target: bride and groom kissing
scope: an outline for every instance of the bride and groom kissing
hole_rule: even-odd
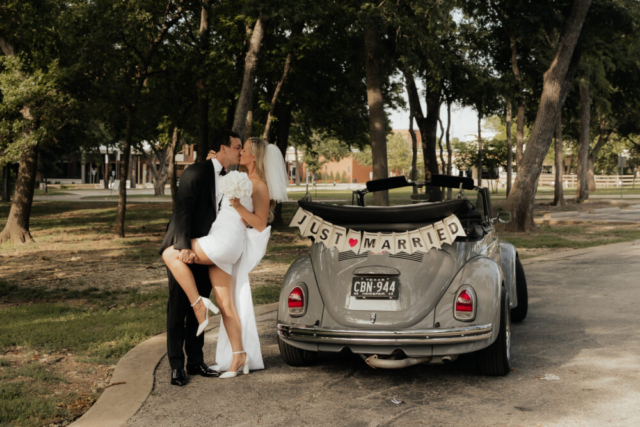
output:
[[[160,252],[167,267],[169,286],[169,299],[167,309],[167,352],[172,371],[170,384],[180,386],[186,385],[190,374],[210,377],[231,378],[243,373],[264,368],[252,301],[248,274],[260,261],[266,251],[275,203],[287,200],[287,175],[282,155],[276,146],[258,138],[249,138],[243,145],[237,133],[226,131],[217,133],[213,146],[220,147],[212,159],[190,165],[181,175],[172,215]],[[218,308],[208,299],[212,290],[221,313],[221,320],[216,353],[216,365],[210,367],[205,364],[203,355],[204,331],[209,321],[209,310],[217,314]],[[226,195],[220,190],[236,188],[243,189]],[[238,166],[243,172],[226,172],[229,167]]]

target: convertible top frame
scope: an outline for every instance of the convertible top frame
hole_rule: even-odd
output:
[[[462,190],[474,190],[482,193],[485,213],[488,218],[492,218],[492,209],[487,192],[487,188],[481,187],[476,187],[473,178],[461,177],[433,174],[430,181],[418,181],[412,182],[408,181],[404,175],[368,181],[365,189],[352,191],[352,205],[365,206],[365,195],[369,193],[407,187],[413,187],[417,188],[428,187],[440,187],[458,189],[460,190],[459,197],[463,195]]]

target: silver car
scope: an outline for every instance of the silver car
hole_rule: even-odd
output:
[[[378,368],[400,368],[421,363],[437,364],[453,361],[461,354],[475,352],[479,372],[491,376],[505,375],[510,371],[511,321],[523,321],[527,314],[528,300],[524,272],[513,244],[499,241],[494,222],[508,222],[511,214],[505,213],[493,217],[489,193],[486,188],[477,188],[471,178],[433,175],[429,182],[408,182],[403,176],[367,182],[367,189],[354,191],[352,205],[340,206],[312,202],[308,198],[298,201],[301,208],[332,223],[349,229],[372,232],[403,232],[420,228],[455,214],[465,229],[466,237],[457,237],[453,243],[427,252],[382,254],[342,252],[314,242],[308,254],[295,260],[285,276],[280,295],[277,322],[280,353],[286,363],[293,366],[309,365],[319,352],[339,352],[346,349],[361,356],[370,366]],[[365,194],[404,186],[454,188],[457,194],[452,200],[386,207],[364,207]],[[357,287],[368,281],[393,283],[392,290],[362,294]],[[469,190],[472,197],[468,199],[463,190]]]

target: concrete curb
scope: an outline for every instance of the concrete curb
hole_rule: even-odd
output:
[[[156,368],[166,353],[166,332],[147,340],[130,350],[118,363],[111,379],[112,386],[106,389],[92,407],[88,411],[71,425],[75,427],[106,427],[123,426],[140,408],[153,390]],[[255,307],[255,317],[278,310],[278,302]],[[211,327],[206,330],[208,332],[219,327],[220,321],[220,315],[210,318]]]

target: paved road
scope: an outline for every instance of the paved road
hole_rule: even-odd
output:
[[[476,375],[473,357],[467,356],[445,366],[417,366],[400,371],[374,370],[352,355],[325,356],[310,368],[292,368],[283,364],[278,352],[274,330],[275,312],[258,317],[266,370],[233,380],[196,378],[184,389],[168,386],[169,368],[165,357],[157,368],[155,390],[129,424],[137,426],[228,425],[341,425],[367,426],[388,425],[554,425],[623,426],[640,425],[638,406],[640,399],[640,289],[640,240],[633,245],[626,243],[585,250],[583,254],[547,257],[548,261],[525,264],[530,294],[530,314],[526,320],[513,328],[513,372],[506,377],[494,378]],[[215,335],[209,332],[204,353],[213,361]],[[392,404],[392,397],[404,401],[401,405]],[[540,379],[553,374],[558,380]]]

